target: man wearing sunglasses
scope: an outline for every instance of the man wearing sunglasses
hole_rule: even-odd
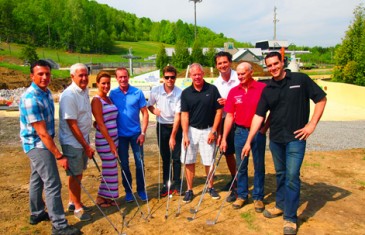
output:
[[[150,112],[156,116],[156,130],[159,148],[163,164],[163,186],[160,192],[160,196],[163,197],[173,193],[180,193],[179,191],[181,168],[180,156],[181,152],[182,130],[180,124],[180,111],[181,105],[180,103],[182,90],[175,85],[177,70],[172,66],[166,66],[163,70],[163,84],[152,88],[149,101],[148,102],[148,108]],[[171,157],[173,164],[171,175],[169,175],[170,157]],[[171,187],[167,187],[170,181]],[[170,150],[172,155],[170,156]],[[173,181],[172,185],[171,177]]]

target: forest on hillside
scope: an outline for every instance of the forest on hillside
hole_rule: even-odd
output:
[[[43,0],[0,0],[0,39],[5,42],[11,42],[23,44],[29,44],[38,47],[47,47],[67,50],[71,52],[98,53],[110,53],[113,49],[113,42],[118,41],[152,41],[170,44],[175,44],[180,41],[189,46],[192,46],[194,42],[194,25],[185,23],[181,19],[174,23],[164,19],[159,22],[154,22],[150,19],[145,17],[139,18],[134,14],[112,8],[105,4],[100,4],[92,0],[59,0],[55,1]],[[221,33],[218,34],[205,27],[198,27],[197,32],[199,39],[205,46],[222,47],[223,43],[229,41],[234,42],[236,46],[247,47],[252,46],[248,43],[240,43],[231,38],[227,38]]]

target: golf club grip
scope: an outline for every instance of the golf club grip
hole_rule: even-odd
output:
[[[94,156],[93,154],[92,159],[98,171],[101,172],[101,171],[94,157]]]

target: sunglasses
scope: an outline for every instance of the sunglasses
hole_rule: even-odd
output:
[[[174,80],[176,77],[177,76],[165,76],[163,77],[167,80],[170,79]]]

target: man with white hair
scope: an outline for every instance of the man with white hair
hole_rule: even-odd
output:
[[[85,170],[87,166],[88,158],[92,158],[95,152],[95,150],[90,146],[89,135],[92,124],[92,114],[88,91],[88,69],[84,64],[78,63],[71,66],[70,71],[72,82],[63,92],[60,97],[59,106],[59,138],[63,152],[67,156],[69,164],[70,171],[66,172],[69,176],[69,199],[68,212],[74,212],[74,216],[81,221],[86,221],[91,220],[91,214],[84,213],[92,209],[81,204],[81,187],[79,183],[82,179],[83,170]]]

